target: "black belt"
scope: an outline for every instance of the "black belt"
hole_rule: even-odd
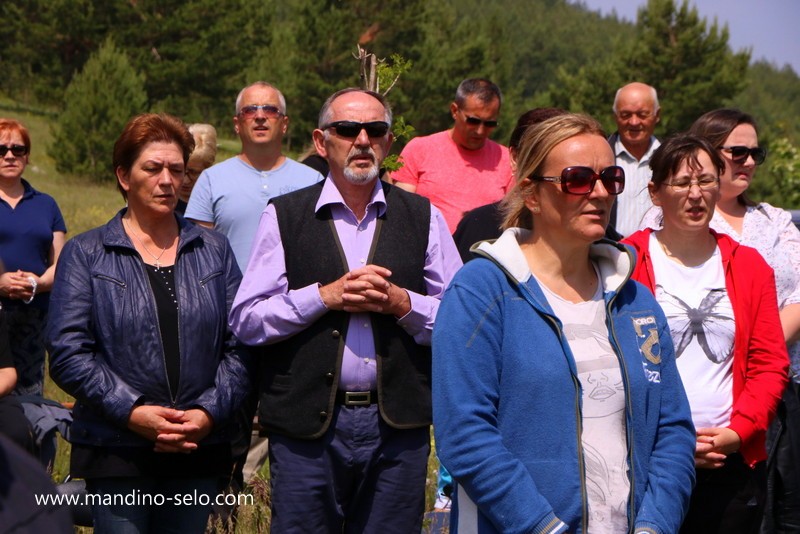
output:
[[[336,403],[347,406],[367,406],[373,404],[377,404],[378,400],[377,391],[361,391],[353,392],[338,390],[336,396]]]

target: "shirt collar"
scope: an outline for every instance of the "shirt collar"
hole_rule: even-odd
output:
[[[38,193],[25,179],[20,179],[24,190],[22,199],[28,199],[32,197]]]
[[[623,155],[632,161],[639,161],[639,163],[644,163],[649,161],[653,154],[660,144],[655,136],[651,136],[649,147],[641,159],[642,160],[637,160],[625,147],[621,141],[619,134],[615,134],[614,148],[615,156],[619,157]]]
[[[347,207],[341,194],[329,173],[323,185],[322,191],[315,207],[315,213],[318,213],[320,209],[327,205],[341,205]],[[380,179],[376,179],[371,194],[370,200],[367,206],[367,212],[373,204],[377,206],[377,216],[382,216],[386,209],[386,199]]]

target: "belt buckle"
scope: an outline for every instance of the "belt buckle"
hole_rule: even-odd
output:
[[[371,401],[371,391],[366,391],[364,392],[345,392],[345,405],[352,406],[361,406],[370,405]]]

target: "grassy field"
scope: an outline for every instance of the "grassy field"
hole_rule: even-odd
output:
[[[79,177],[64,175],[57,171],[55,163],[46,152],[52,138],[51,130],[52,118],[46,114],[18,109],[13,104],[0,98],[0,116],[20,120],[30,131],[32,147],[29,163],[24,176],[35,188],[49,194],[55,198],[64,216],[70,237],[105,223],[125,204],[113,180],[101,183]],[[255,496],[255,506],[242,506],[234,532],[242,534],[269,532],[269,508],[268,467],[264,466],[253,485],[247,489]],[[57,457],[51,473],[55,482],[62,482],[69,472],[69,444],[59,438]],[[429,463],[427,494],[428,510],[432,509],[435,495],[438,463],[432,453]],[[238,148],[237,139],[221,139],[217,161],[233,156]],[[73,400],[46,377],[45,396],[62,402]],[[87,533],[93,529],[77,528],[76,532]]]

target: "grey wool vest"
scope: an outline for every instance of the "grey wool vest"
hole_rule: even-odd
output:
[[[332,419],[350,313],[340,311],[329,311],[306,329],[281,342],[265,347],[260,370],[260,423],[269,432],[276,432],[296,438],[315,439],[324,434]],[[376,351],[378,403],[382,418],[391,426],[397,428],[416,428],[431,424],[431,347],[418,345],[397,323],[393,315],[370,313]],[[340,278],[349,271],[328,207],[314,211],[322,189],[321,183],[273,199],[285,254],[289,289],[298,289],[316,283],[325,285]],[[379,218],[367,263],[383,266],[392,271],[391,283],[417,293],[426,294],[424,271],[431,210],[428,200],[382,182],[387,205],[384,215]]]

